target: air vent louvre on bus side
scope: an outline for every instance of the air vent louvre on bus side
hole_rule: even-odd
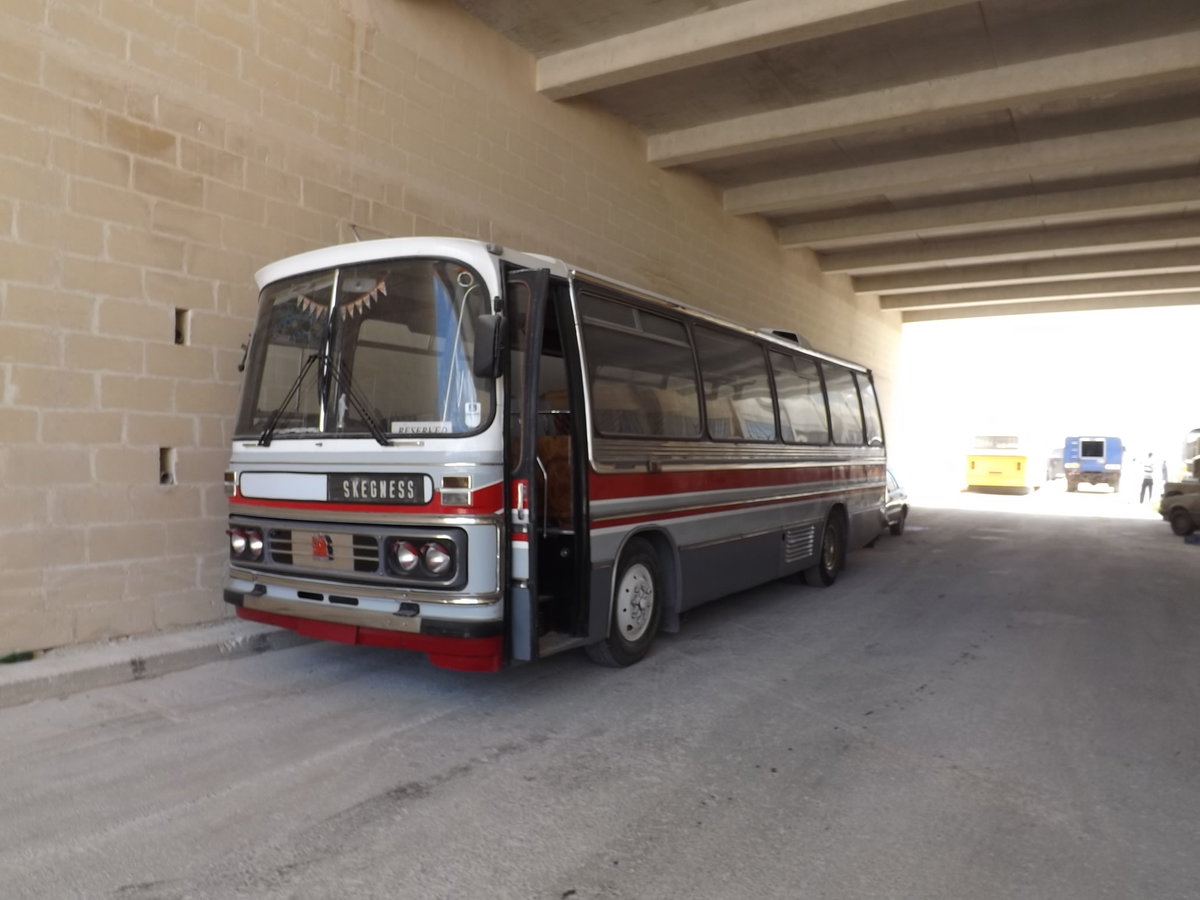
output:
[[[784,530],[784,557],[785,563],[792,563],[805,558],[811,557],[815,551],[815,540],[816,530],[815,525],[808,525],[800,527]]]

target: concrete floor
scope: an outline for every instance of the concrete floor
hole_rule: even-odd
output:
[[[641,664],[625,671],[598,669],[578,653],[487,677],[434,670],[419,657],[327,644],[308,645],[0,711],[0,880],[4,897],[220,898],[848,898],[1195,899],[1200,881],[1200,551],[1121,495],[1050,492],[1031,497],[953,496],[946,508],[918,507],[906,534],[852,555],[841,581],[827,590],[780,582],[697,610]]]

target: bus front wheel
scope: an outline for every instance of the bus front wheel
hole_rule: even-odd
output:
[[[633,539],[621,555],[615,580],[609,634],[603,641],[585,647],[588,656],[595,662],[610,667],[629,666],[641,660],[648,653],[659,626],[664,598],[658,555],[645,540]]]
[[[846,553],[846,535],[842,520],[835,512],[831,512],[825,522],[817,562],[804,571],[805,580],[808,585],[825,587],[830,586],[836,581],[838,574],[844,566]]]

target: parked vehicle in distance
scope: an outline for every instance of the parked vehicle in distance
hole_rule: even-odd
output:
[[[1195,480],[1200,481],[1200,428],[1190,430],[1184,441],[1181,453],[1180,466],[1180,474],[1181,478],[1188,481]]]
[[[907,493],[889,468],[886,475],[887,489],[887,497],[885,507],[885,520],[891,534],[896,536],[903,535],[909,510]]]
[[[1048,471],[1047,459],[1048,455],[1034,439],[1024,435],[998,434],[983,434],[975,436],[966,458],[966,490],[971,491],[984,491],[1028,494],[1040,488]]]
[[[1170,525],[1174,534],[1185,536],[1200,529],[1200,483],[1167,482],[1159,501],[1159,512]]]
[[[1075,492],[1081,483],[1107,485],[1115,492],[1119,490],[1122,470],[1124,447],[1120,438],[1108,436],[1099,437],[1085,436],[1069,436],[1064,439],[1063,466],[1068,492]]]
[[[1051,450],[1047,462],[1046,481],[1049,482],[1065,476],[1064,463],[1064,447],[1056,447]]]

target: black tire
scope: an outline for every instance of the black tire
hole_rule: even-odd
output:
[[[840,571],[844,568],[846,553],[846,539],[845,528],[841,518],[836,512],[831,512],[825,522],[818,554],[818,561],[804,571],[804,577],[807,584],[812,586],[827,587],[834,584]]]
[[[1171,511],[1169,518],[1169,522],[1173,533],[1177,535],[1185,536],[1192,533],[1196,530],[1196,525],[1187,511],[1181,508],[1177,508]]]
[[[900,536],[904,533],[908,511],[907,508],[902,508],[897,520],[889,525],[889,530],[892,535],[896,536]]]
[[[634,538],[627,546],[621,556],[614,581],[610,627],[608,636],[599,643],[588,645],[585,649],[589,657],[596,663],[611,667],[624,667],[634,664],[646,656],[655,638],[660,623],[665,598],[658,556],[646,541]]]

